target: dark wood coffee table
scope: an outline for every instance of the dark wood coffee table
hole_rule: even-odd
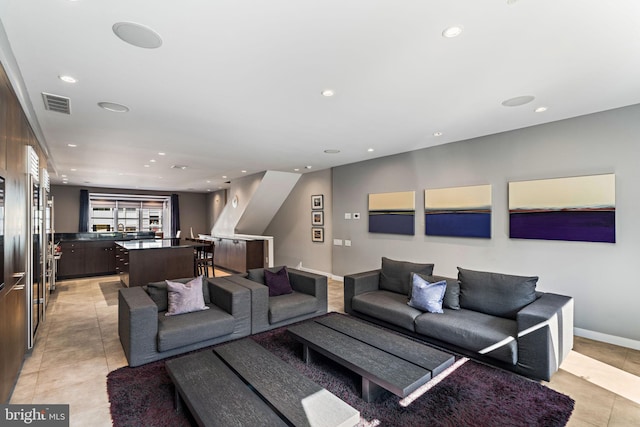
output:
[[[303,344],[303,359],[308,362],[311,356],[310,350],[317,352],[355,372],[362,377],[362,399],[368,402],[373,401],[383,390],[387,390],[400,397],[404,398],[454,363],[453,355],[394,333],[346,316],[335,315],[289,327],[288,331]]]
[[[166,368],[176,388],[175,398],[178,411],[183,401],[199,426],[257,426],[344,427],[356,425],[360,419],[358,411],[300,373],[251,339],[242,339],[215,347],[213,351],[203,351],[167,361]]]

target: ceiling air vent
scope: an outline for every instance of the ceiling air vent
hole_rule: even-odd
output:
[[[42,94],[44,102],[45,108],[48,110],[66,114],[70,114],[70,99],[66,97],[51,94],[43,92]]]

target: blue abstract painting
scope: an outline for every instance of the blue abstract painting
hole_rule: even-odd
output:
[[[369,194],[368,208],[369,218],[369,232],[374,233],[381,233],[411,235],[415,234],[415,191],[408,191],[406,192],[380,193],[375,193]]]
[[[481,185],[479,186],[457,187],[425,190],[425,234],[435,236],[469,237],[482,238],[491,238],[491,185]]]
[[[616,243],[615,218],[615,174],[598,175],[516,182],[509,182],[509,221],[511,238],[578,241]]]

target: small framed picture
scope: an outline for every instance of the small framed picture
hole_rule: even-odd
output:
[[[312,242],[324,242],[324,229],[319,227],[312,227]]]
[[[323,211],[313,211],[312,214],[312,225],[315,226],[323,226],[324,224],[324,215]]]
[[[312,209],[315,210],[322,210],[324,206],[323,199],[323,195],[312,195],[311,198]]]

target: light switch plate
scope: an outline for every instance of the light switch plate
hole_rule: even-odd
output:
[[[346,220],[350,220],[352,217],[351,218],[351,213],[345,213],[344,215],[344,219]]]
[[[352,218],[356,220],[360,219],[360,213],[353,213],[352,217],[354,217]]]
[[[347,247],[351,247],[351,240],[344,240],[344,246]]]
[[[341,239],[334,239],[333,242],[334,245],[338,246],[342,246],[343,242]]]

